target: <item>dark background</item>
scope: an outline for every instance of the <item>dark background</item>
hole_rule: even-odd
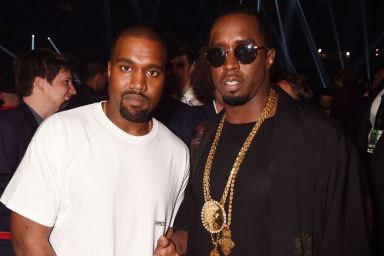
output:
[[[76,56],[89,52],[95,52],[107,58],[112,40],[118,31],[131,24],[142,23],[152,25],[166,34],[173,33],[189,43],[197,50],[205,41],[209,27],[215,14],[223,5],[240,1],[218,0],[71,0],[0,0],[0,44],[15,54],[29,50],[31,46],[31,35],[35,33],[35,47],[50,47],[47,37],[51,37],[53,41],[62,52],[69,52]],[[295,70],[312,76],[314,83],[324,86],[331,83],[334,72],[341,68],[335,33],[337,33],[345,67],[356,71],[362,79],[372,79],[377,69],[384,67],[384,0],[260,0],[260,9],[272,24],[277,43],[279,66],[285,70]],[[13,58],[0,49],[0,69],[9,69]],[[284,29],[285,40],[282,40],[281,33],[278,23],[278,13],[279,11]],[[257,5],[258,0],[245,0],[241,2]],[[308,25],[306,30],[304,19],[300,12],[299,2]],[[286,42],[288,53],[284,54],[282,41]],[[320,47],[324,55],[320,56],[317,51]],[[344,55],[347,51],[351,52],[349,59]],[[336,32],[332,27],[332,18],[333,16]],[[286,55],[290,57],[292,65],[287,60]],[[307,41],[312,38],[312,47]],[[323,79],[319,79],[321,70]]]

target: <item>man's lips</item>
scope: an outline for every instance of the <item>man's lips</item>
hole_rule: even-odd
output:
[[[64,96],[64,101],[69,101],[73,96],[70,94],[68,94]]]
[[[150,101],[149,100],[147,96],[141,93],[130,92],[128,93],[124,93],[122,96],[122,98],[123,100],[128,102],[131,106],[141,106],[148,103],[146,102]]]
[[[240,88],[240,87],[243,83],[243,80],[241,78],[234,76],[226,76],[221,80],[225,90],[226,91],[231,92],[229,91],[234,91]]]

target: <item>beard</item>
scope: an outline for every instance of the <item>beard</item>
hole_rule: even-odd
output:
[[[125,119],[132,122],[138,123],[142,123],[147,121],[149,116],[149,114],[148,110],[139,108],[134,106],[133,107],[132,105],[130,109],[123,105],[124,96],[130,94],[140,95],[142,97],[149,102],[149,98],[145,95],[141,93],[132,92],[128,92],[123,94],[122,94],[120,102],[119,111],[121,116]]]
[[[223,102],[228,105],[233,106],[241,106],[247,103],[250,99],[249,95],[245,95],[247,96],[233,96],[235,97],[227,96],[223,97]]]

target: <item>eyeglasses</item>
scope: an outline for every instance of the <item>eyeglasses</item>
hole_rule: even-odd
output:
[[[252,44],[243,44],[236,47],[233,51],[236,58],[243,64],[249,64],[251,63],[256,59],[257,55],[257,50],[263,49],[268,51],[270,49],[267,47],[258,47],[251,43]],[[211,66],[217,68],[223,65],[225,62],[227,58],[227,52],[231,50],[230,49],[216,48],[211,48],[206,52],[207,61]]]

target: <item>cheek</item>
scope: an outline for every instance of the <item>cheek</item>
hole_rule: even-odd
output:
[[[263,81],[266,73],[264,64],[263,66],[259,64],[254,64],[256,65],[251,65],[247,66],[242,70],[244,70],[243,75],[249,79],[249,81],[256,82],[258,82]]]
[[[130,75],[126,74],[120,74],[116,72],[112,77],[111,75],[111,79],[115,85],[119,86],[129,83],[131,78]]]
[[[219,84],[221,73],[220,68],[211,68],[211,74],[212,80],[214,84],[214,85]]]
[[[63,85],[56,85],[58,86],[54,86],[56,87],[51,89],[53,89],[52,91],[53,97],[58,98],[56,99],[60,99],[64,97],[66,97],[64,96],[68,93],[69,89],[67,86]]]
[[[125,85],[129,85],[130,83],[130,76],[126,75],[115,74],[111,74],[109,81],[109,92],[113,94],[114,93],[118,93],[123,90]]]
[[[164,78],[160,78],[158,79],[148,79],[147,81],[148,93],[152,99],[153,98],[160,97],[159,95],[161,95],[164,85]]]

